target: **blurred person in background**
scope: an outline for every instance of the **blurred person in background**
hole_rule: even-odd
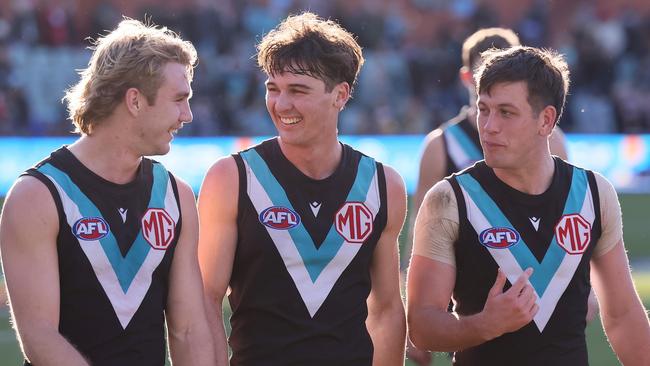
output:
[[[563,111],[569,84],[569,69],[563,58],[551,51],[519,46],[503,50],[493,50],[483,53],[483,63],[476,73],[479,136],[485,159],[466,169],[439,182],[426,195],[416,218],[414,248],[408,279],[408,318],[411,339],[418,348],[439,351],[455,351],[454,365],[498,364],[504,365],[588,365],[585,332],[589,293],[592,283],[599,300],[604,329],[615,352],[624,365],[650,365],[650,322],[633,284],[623,241],[621,210],[614,187],[601,175],[572,165],[550,153],[549,139]],[[455,305],[453,315],[447,309],[452,292]]]
[[[72,121],[81,137],[72,144],[58,149],[19,178],[7,197],[0,222],[0,247],[13,318],[27,365],[163,365],[165,361],[165,320],[171,358],[175,365],[214,365],[215,354],[205,316],[202,287],[197,255],[198,221],[193,193],[188,185],[171,174],[159,163],[143,156],[167,154],[174,134],[193,118],[188,101],[192,93],[190,85],[197,56],[194,46],[169,30],[126,18],[113,31],[97,39],[88,67],[81,72],[81,79],[65,96]]]
[[[200,236],[199,255],[207,300],[208,315],[221,360],[226,360],[227,350],[222,311],[222,301],[230,286],[229,299],[232,308],[230,344],[232,348],[231,365],[402,365],[404,361],[405,335],[405,314],[399,288],[397,238],[405,219],[406,195],[403,180],[396,171],[340,142],[337,127],[339,114],[349,100],[363,61],[362,52],[353,35],[334,22],[307,12],[286,19],[258,43],[257,62],[266,75],[266,106],[279,135],[251,148],[217,161],[208,171],[199,195]]]

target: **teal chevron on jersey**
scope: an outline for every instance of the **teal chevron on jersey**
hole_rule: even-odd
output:
[[[153,249],[144,238],[141,228],[125,256],[122,255],[116,239],[111,231],[104,236],[96,240],[84,240],[78,239],[79,243],[91,264],[96,275],[117,314],[121,324],[125,328],[142,301],[150,285],[153,272],[161,262],[165,252]],[[37,169],[50,179],[57,189],[62,203],[68,225],[72,229],[77,221],[83,218],[96,217],[103,217],[100,211],[95,205],[79,188],[68,175],[50,164],[45,164]],[[149,208],[164,208],[171,216],[176,224],[179,216],[177,204],[172,191],[167,170],[160,164],[153,164],[153,182]]]
[[[476,161],[483,159],[482,151],[479,150],[474,143],[458,124],[454,124],[449,126],[446,130],[446,132],[450,133],[452,137],[456,140],[457,144],[463,151],[469,160]]]
[[[303,225],[300,223],[296,226],[288,230],[291,237],[303,260],[305,266],[311,278],[314,283],[327,264],[332,260],[345,240],[337,232],[333,224],[320,248],[316,248],[311,237]],[[257,152],[252,149],[241,154],[246,161],[275,206],[285,207],[295,211],[283,189],[271,173],[266,164]],[[375,174],[375,165],[374,160],[362,156],[354,184],[347,197],[347,201],[353,201],[364,202],[371,182]]]
[[[557,243],[554,235],[541,264],[532,253],[522,237],[519,244],[508,248],[522,268],[533,268],[534,272],[530,279],[531,283],[541,297],[561,263],[566,253]],[[476,180],[468,174],[464,174],[457,177],[460,184],[465,189],[492,226],[514,228],[514,227]],[[563,211],[563,215],[580,212],[584,200],[587,187],[587,180],[585,171],[574,168],[570,191]]]
[[[115,272],[119,281],[123,291],[127,291],[132,281],[143,262],[147,254],[151,248],[147,243],[140,232],[127,253],[123,258],[114,235],[109,231],[107,235],[99,241]],[[42,173],[55,179],[58,184],[64,189],[68,196],[78,207],[82,217],[102,217],[100,211],[72,181],[67,175],[49,164],[46,164],[39,168]],[[166,185],[162,188],[157,186],[156,182],[166,178],[167,171],[162,168],[160,164],[156,164],[153,171],[154,179],[154,190],[152,193],[149,207],[163,207],[164,194],[160,194],[166,190]]]

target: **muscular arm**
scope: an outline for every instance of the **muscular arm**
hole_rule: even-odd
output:
[[[620,207],[613,187],[601,176],[596,174],[601,200],[601,217],[603,232],[595,250],[591,263],[592,283],[601,306],[601,319],[610,343],[622,363],[626,365],[650,365],[650,324],[647,313],[642,304],[632,282],[627,256],[625,250],[622,236]]]
[[[414,254],[408,274],[407,296],[408,320],[411,341],[419,348],[438,351],[456,351],[480,344],[506,333],[519,329],[530,322],[537,310],[534,291],[528,282],[531,270],[526,270],[508,291],[503,292],[506,278],[500,270],[493,286],[490,290],[483,310],[476,315],[462,316],[446,312],[455,283],[456,277],[455,263],[448,263],[444,252],[449,250],[458,236],[457,210],[455,197],[449,183],[444,181],[438,183],[426,195],[416,220]],[[428,249],[433,244],[444,249]],[[455,221],[453,212],[449,212],[450,207],[455,210]]]
[[[210,338],[210,331],[206,320],[202,285],[197,256],[198,230],[198,221],[194,195],[189,186],[177,179],[181,205],[182,223],[182,229],[173,259],[170,276],[170,287],[166,314],[171,358],[174,365],[213,365],[215,358],[214,345]]]
[[[58,234],[59,218],[52,195],[43,183],[32,177],[21,177],[7,196],[0,221],[0,249],[2,256],[2,262],[14,321],[25,357],[34,365],[88,365],[84,358],[59,332],[60,290],[56,239]]]
[[[230,280],[237,240],[237,212],[239,188],[237,167],[234,158],[228,157],[216,162],[209,170],[203,182],[199,196],[198,204],[200,221],[199,252],[199,261],[204,283],[205,299],[208,322],[216,348],[219,365],[228,365],[228,350],[223,320],[222,305]]]
[[[614,248],[602,256],[592,259],[592,283],[600,304],[602,322],[609,341],[623,365],[650,365],[650,325],[647,314],[635,289],[630,274],[627,258],[622,239]]]
[[[406,331],[404,308],[400,293],[397,239],[404,222],[406,211],[406,194],[404,184],[400,175],[391,168],[385,166],[385,171],[387,187],[387,197],[388,217],[387,224],[377,244],[371,265],[371,274],[372,288],[367,302],[368,306],[368,316],[366,324],[374,345],[373,366],[403,365],[404,360],[404,354]]]

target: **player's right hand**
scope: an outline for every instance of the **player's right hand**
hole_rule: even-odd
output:
[[[506,279],[506,275],[499,269],[494,284],[488,294],[484,308],[480,315],[483,317],[483,328],[484,334],[487,339],[493,339],[503,334],[515,331],[526,325],[533,319],[539,308],[536,302],[537,296],[534,289],[528,280],[533,272],[533,268],[527,268],[520,276],[510,288],[504,292],[503,289]]]

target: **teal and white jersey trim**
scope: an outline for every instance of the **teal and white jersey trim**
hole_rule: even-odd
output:
[[[449,155],[456,166],[461,170],[471,165],[477,161],[483,159],[483,153],[476,147],[474,143],[458,124],[451,124],[445,131],[444,136]]]
[[[139,307],[151,284],[153,273],[163,259],[166,251],[154,249],[145,241],[141,229],[126,256],[122,256],[116,240],[110,230],[107,235],[97,240],[85,240],[77,239],[82,249],[92,266],[95,274],[110,301],[123,329],[125,329]],[[56,188],[61,199],[67,222],[71,229],[78,220],[85,217],[102,217],[100,211],[92,202],[72,181],[67,174],[49,164],[44,164],[38,170],[50,179]],[[153,164],[153,173],[154,179],[149,208],[164,208],[177,225],[179,217],[179,210],[167,172],[161,164]]]
[[[555,234],[542,261],[538,262],[522,238],[518,244],[506,249],[486,248],[507,276],[510,283],[514,283],[527,267],[531,267],[535,270],[529,280],[535,290],[537,297],[536,302],[539,306],[539,312],[535,315],[534,320],[540,332],[545,328],[560,298],[568,286],[582,258],[582,254],[568,254],[557,242]],[[501,227],[514,228],[496,204],[470,174],[465,174],[455,177],[460,185],[466,205],[468,219],[477,234],[493,227]],[[588,184],[586,171],[574,167],[569,194],[562,215],[578,213],[592,226],[595,218],[595,212],[591,190]]]
[[[311,318],[315,315],[329,294],[335,283],[354,258],[363,244],[347,242],[332,225],[324,241],[318,249],[314,244],[313,240],[302,223],[288,230],[278,230],[265,227],[276,247],[307,308]],[[268,207],[281,206],[293,209],[291,204],[283,188],[275,178],[262,158],[254,149],[240,153],[245,163],[247,179],[247,193],[258,215]],[[380,208],[380,202],[375,160],[364,156],[359,163],[358,172],[353,185],[347,197],[347,201],[363,202],[370,211],[374,220]]]

